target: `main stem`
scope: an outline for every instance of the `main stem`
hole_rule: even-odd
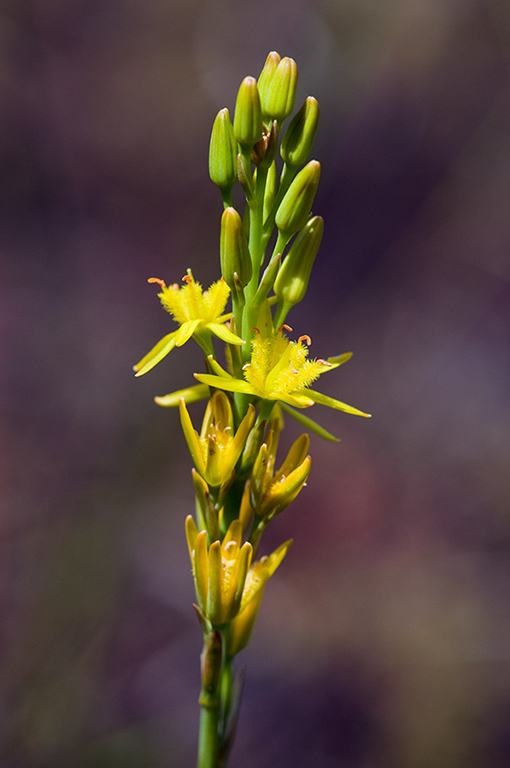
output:
[[[211,630],[204,633],[204,643],[201,658],[201,690],[199,701],[201,707],[199,733],[198,748],[197,768],[218,768],[220,745],[220,729],[219,725],[221,712],[221,683],[224,653],[224,639],[222,633],[218,630]]]
[[[219,730],[220,702],[213,707],[201,705],[199,732],[197,768],[217,768],[219,755]]]
[[[229,625],[225,624],[223,629],[205,633],[201,659],[202,665],[201,669],[202,685],[199,701],[201,708],[200,715],[197,768],[223,768],[233,736],[232,720],[233,692],[233,672],[232,659],[224,657]]]

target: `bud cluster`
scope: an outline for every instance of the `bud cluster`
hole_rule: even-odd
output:
[[[240,84],[232,124],[227,107],[220,110],[214,122],[209,150],[209,169],[211,180],[221,189],[225,210],[222,220],[220,249],[222,274],[232,291],[236,327],[241,330],[241,308],[252,298],[257,286],[257,271],[263,262],[263,253],[275,226],[278,235],[273,256],[279,255],[282,268],[278,277],[277,314],[281,321],[289,309],[303,297],[323,231],[322,221],[315,217],[315,225],[309,231],[307,226],[320,177],[320,163],[314,159],[307,162],[317,130],[319,112],[318,101],[309,95],[291,121],[280,142],[283,123],[293,112],[296,95],[298,76],[296,63],[291,57],[283,57],[274,51],[269,54],[258,79],[246,76]],[[233,206],[232,191],[238,181],[249,204],[243,221]],[[291,238],[303,230],[303,235],[291,260],[292,264],[284,268],[284,250]],[[282,165],[278,182],[277,152],[279,146]],[[296,280],[305,288],[296,292]],[[254,313],[248,310],[249,320],[254,320]]]

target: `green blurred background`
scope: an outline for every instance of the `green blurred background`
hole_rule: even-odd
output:
[[[324,166],[314,212],[325,216],[326,231],[307,298],[290,317],[296,335],[310,334],[316,357],[354,350],[353,361],[324,379],[322,390],[375,414],[371,421],[317,409],[314,416],[343,439],[337,446],[312,438],[313,467],[308,487],[268,533],[267,551],[291,535],[295,544],[267,591],[252,643],[239,660],[247,669],[245,696],[231,765],[246,768],[503,768],[510,764],[510,355],[510,6],[506,0],[223,0],[0,0],[0,223],[2,364],[0,429],[1,581],[0,765],[4,768],[182,768],[194,765],[198,710],[200,631],[192,610],[193,591],[182,521],[193,505],[190,464],[175,411],[155,407],[152,397],[186,385],[202,364],[199,347],[179,349],[143,379],[134,379],[130,367],[171,327],[146,277],[179,280],[189,266],[205,285],[217,278],[220,195],[207,176],[208,137],[215,114],[223,105],[232,109],[241,78],[259,73],[269,49],[296,58],[300,72],[299,103],[309,93],[320,99],[322,119],[314,153]],[[288,423],[282,442],[288,445],[300,430]],[[191,409],[199,424],[201,405]]]

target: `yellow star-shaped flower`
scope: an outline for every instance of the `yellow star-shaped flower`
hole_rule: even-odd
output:
[[[209,374],[195,374],[195,378],[202,383],[217,388],[253,396],[259,399],[278,401],[289,406],[305,408],[318,403],[353,414],[365,416],[369,415],[353,407],[311,389],[309,385],[323,373],[333,370],[351,357],[350,353],[326,360],[308,360],[308,346],[311,342],[308,336],[302,336],[297,342],[289,341],[281,329],[275,334],[262,334],[257,331],[252,341],[252,353],[250,361],[244,366],[244,380],[233,377],[216,362],[210,359],[211,366],[217,375]]]
[[[149,371],[175,347],[183,346],[192,336],[203,346],[209,342],[211,333],[227,343],[241,345],[246,343],[225,326],[225,322],[230,319],[232,313],[222,314],[231,290],[223,279],[213,283],[207,291],[203,291],[202,286],[194,280],[190,269],[184,278],[185,285],[179,288],[177,284],[167,287],[163,280],[151,277],[148,282],[157,282],[163,289],[158,295],[164,308],[169,312],[180,326],[178,330],[163,337],[155,346],[134,368],[137,377]]]

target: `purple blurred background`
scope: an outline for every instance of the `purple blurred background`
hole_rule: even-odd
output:
[[[208,137],[214,116],[223,105],[232,109],[241,77],[258,74],[269,49],[296,58],[300,72],[298,101],[313,93],[321,104],[322,120],[314,154],[324,165],[314,212],[325,216],[326,231],[308,296],[289,318],[297,335],[308,333],[315,357],[354,350],[353,361],[322,380],[320,389],[375,414],[371,421],[318,409],[314,416],[343,439],[337,446],[312,438],[313,467],[308,487],[268,533],[265,551],[291,536],[295,544],[267,591],[252,643],[238,661],[247,668],[245,697],[231,766],[274,768],[497,768],[510,765],[510,386],[510,5],[502,0],[265,0],[256,2],[186,0],[3,0],[0,6],[0,207],[2,367],[1,460],[1,767],[11,768],[186,768],[195,762],[201,634],[191,607],[193,592],[182,521],[193,506],[190,464],[175,411],[155,407],[152,397],[186,385],[203,365],[198,347],[188,344],[140,380],[130,368],[171,327],[146,277],[179,280],[189,266],[206,286],[219,275],[220,195],[207,176]],[[282,442],[288,445],[300,430],[289,423]],[[198,425],[203,407],[198,403],[191,412]]]

